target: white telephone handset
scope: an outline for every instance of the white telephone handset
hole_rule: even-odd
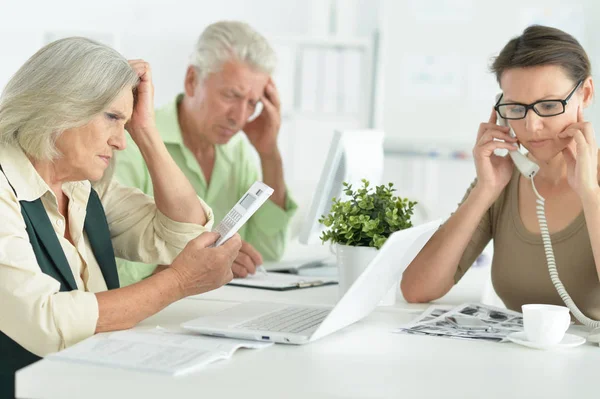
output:
[[[528,159],[525,154],[521,153],[519,149],[513,151],[509,151],[509,154],[518,170],[527,178],[532,179],[539,170],[539,166],[534,162]],[[508,121],[500,116],[498,112],[496,112],[498,125],[505,126],[510,128],[510,135],[515,138],[516,136],[514,132]],[[499,101],[501,94],[496,95],[496,103]]]
[[[545,199],[538,193],[533,179],[539,170],[539,165],[527,158],[528,157],[517,149],[508,153],[512,159],[515,165],[522,175],[531,180],[533,189],[537,198],[537,216],[546,256],[549,273],[554,286],[565,304],[578,321],[590,328],[597,329],[590,334],[587,339],[592,342],[600,343],[600,321],[593,320],[584,315],[579,309],[571,298],[561,281],[558,275],[554,254],[546,219],[545,212]],[[511,137],[517,137],[506,119],[502,118],[497,111],[497,124],[503,126],[509,126]],[[501,94],[496,95],[496,104],[499,101]]]

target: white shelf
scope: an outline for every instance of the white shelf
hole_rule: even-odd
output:
[[[449,142],[433,140],[420,140],[392,138],[387,137],[384,141],[384,152],[386,156],[403,157],[430,158],[443,158],[461,160],[472,160],[472,144],[461,142]]]
[[[356,49],[369,50],[373,44],[371,38],[336,36],[277,36],[272,38],[272,42],[275,44],[292,45],[307,47],[316,47],[335,48],[337,47],[345,49]]]

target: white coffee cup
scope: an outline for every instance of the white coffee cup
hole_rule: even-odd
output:
[[[551,345],[558,344],[563,338],[570,325],[571,319],[568,307],[562,306],[539,304],[527,304],[522,306],[524,329],[526,336],[529,341],[545,345]]]

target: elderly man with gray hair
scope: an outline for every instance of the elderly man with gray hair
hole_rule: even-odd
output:
[[[216,221],[222,219],[255,180],[261,180],[274,189],[273,195],[239,231],[243,241],[241,250],[232,267],[235,276],[242,277],[252,274],[264,259],[277,260],[282,256],[287,239],[289,223],[296,209],[296,205],[287,193],[283,175],[282,161],[277,141],[281,120],[279,95],[271,76],[276,63],[275,53],[265,38],[244,22],[222,21],[210,25],[200,36],[185,75],[184,90],[173,102],[156,111],[156,123],[166,147],[196,191],[212,207]],[[152,182],[144,160],[134,143],[130,142],[126,149],[118,158],[116,174],[121,183],[138,188],[148,194],[153,193]],[[145,278],[163,267],[137,264],[133,266],[128,262],[119,260],[119,276],[122,285],[127,285]],[[257,166],[251,145],[259,155],[262,174]],[[241,130],[249,141],[244,140]]]

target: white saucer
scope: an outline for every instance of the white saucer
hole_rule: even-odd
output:
[[[575,335],[571,334],[565,334],[561,342],[557,344],[544,344],[532,342],[527,339],[525,332],[515,332],[508,335],[507,338],[514,343],[532,348],[545,350],[550,349],[555,349],[570,348],[575,347],[581,345],[586,342],[586,339],[580,336]]]

